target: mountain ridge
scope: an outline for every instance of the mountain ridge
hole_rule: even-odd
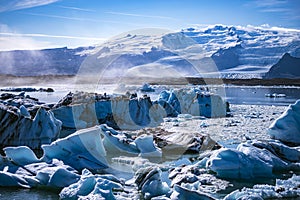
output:
[[[21,76],[62,75],[75,75],[84,70],[91,73],[95,71],[104,71],[111,76],[118,75],[125,75],[128,71],[132,74],[142,74],[146,66],[148,70],[174,69],[182,76],[201,76],[229,78],[254,78],[263,77],[266,72],[282,58],[285,53],[288,53],[295,57],[300,57],[300,31],[281,28],[268,27],[212,25],[204,28],[189,28],[176,32],[169,32],[153,35],[136,31],[124,35],[120,35],[100,45],[93,47],[80,47],[75,49],[61,48],[36,51],[23,50],[0,52],[0,74],[9,74]]]

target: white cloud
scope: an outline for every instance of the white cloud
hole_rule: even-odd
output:
[[[257,0],[253,2],[255,3],[257,7],[273,7],[285,5],[287,2],[288,4],[287,0]]]
[[[83,11],[88,12],[96,12],[96,10],[81,8],[76,7],[64,6],[56,6],[58,7],[71,10]]]
[[[4,32],[0,32],[0,35],[6,36],[19,37],[36,37],[53,38],[62,38],[71,39],[88,40],[94,40],[103,41],[106,39],[104,38],[87,37],[74,36],[58,35],[39,34],[29,33],[31,34],[22,34],[16,33]]]
[[[10,11],[15,10],[19,10],[29,8],[46,5],[56,2],[60,0],[1,0],[0,3],[0,12]]]
[[[138,17],[151,18],[166,19],[177,20],[174,18],[165,16],[153,15],[147,15],[139,14],[131,13],[115,12],[109,11],[111,12],[104,12],[108,14],[119,15],[127,16]]]
[[[143,26],[142,24],[132,23],[119,21],[107,20],[102,20],[89,18],[73,17],[64,16],[58,15],[51,15],[47,14],[35,13],[22,12],[21,14],[36,16],[47,17],[52,18],[63,19],[77,21],[95,22],[99,23],[100,22],[107,23],[124,24],[133,26],[137,27],[138,26]]]
[[[18,33],[12,30],[5,24],[0,24],[0,51],[15,50],[32,50],[37,49],[54,48],[58,47],[67,46],[70,48],[81,46],[86,46],[93,45],[101,43],[106,40],[105,38],[87,37],[78,36],[58,35],[38,34],[32,33],[26,34]]]
[[[261,9],[260,12],[275,12],[276,13],[281,12],[285,13],[283,12],[289,12],[292,10],[285,8],[263,8],[265,9]]]

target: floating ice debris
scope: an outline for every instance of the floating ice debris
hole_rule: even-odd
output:
[[[40,89],[28,87],[23,87],[25,88],[4,88],[0,89],[0,91],[11,92],[54,92],[54,89],[52,88],[38,88]]]
[[[171,158],[173,159],[181,157],[183,154],[190,153],[195,153],[197,154],[204,151],[209,150],[214,150],[220,148],[220,145],[217,144],[216,141],[212,140],[209,136],[205,136],[200,134],[192,133],[187,133],[183,134],[179,132],[174,133],[163,130],[157,130],[157,133],[153,133],[155,138],[154,139],[156,143],[161,149],[164,157],[169,159]]]
[[[0,133],[1,131],[0,139],[0,143],[2,147],[7,146],[15,146],[24,145],[28,146],[33,149],[38,149],[43,144],[48,144],[58,138],[61,128],[61,122],[55,118],[52,112],[48,110],[47,105],[41,105],[45,103],[40,102],[36,99],[29,96],[23,97],[25,96],[16,95],[7,93],[3,93],[0,97]]]
[[[271,185],[254,185],[253,188],[244,188],[241,190],[236,190],[227,195],[224,199],[225,200],[247,199],[255,199],[259,200],[266,199],[273,199],[290,198],[292,199],[297,198],[297,200],[300,196],[300,187],[299,189],[300,181],[300,176],[293,175],[292,177],[286,180],[276,179],[276,183],[275,186]]]
[[[273,122],[269,128],[268,132],[272,138],[277,139],[285,143],[293,145],[300,145],[300,100],[299,100],[294,104],[289,106],[287,110],[277,119]]]
[[[171,194],[170,198],[176,200],[194,199],[205,200],[214,200],[216,199],[202,192],[194,190],[192,190],[182,187],[178,185],[175,185],[174,188],[175,191]]]
[[[200,128],[206,128],[210,126],[206,123],[206,122],[202,121],[200,124]]]
[[[52,143],[48,145],[41,145],[44,152],[42,160],[47,161],[51,160],[55,158],[61,160],[66,164],[80,171],[85,168],[92,170],[97,170],[107,168],[108,166],[106,159],[106,150],[104,149],[101,137],[101,131],[99,127],[91,127],[93,128],[83,129],[78,131],[70,135],[65,138],[59,139]]]
[[[140,88],[141,92],[155,92],[155,89],[151,87],[148,83],[146,83]]]
[[[265,97],[276,98],[281,98],[286,97],[286,94],[280,94],[275,93],[271,94],[265,94]]]
[[[86,169],[84,169],[80,178],[81,179],[77,182],[72,184],[67,187],[63,188],[63,190],[59,193],[60,199],[75,200],[80,198],[83,199],[115,199],[114,195],[111,191],[117,189],[119,190],[123,190],[123,188],[119,180],[115,177],[111,175],[110,176],[102,175],[94,175],[89,171]]]
[[[7,187],[12,187],[10,186],[27,188],[44,187],[60,189],[69,185],[75,182],[79,179],[79,176],[75,170],[59,161],[55,160],[49,163],[39,161],[38,163],[35,161],[31,164],[22,165],[23,163],[18,160],[6,161],[9,163],[5,171],[0,171],[0,186]],[[17,149],[20,155],[26,155],[20,151],[24,150],[27,151],[27,155],[29,151],[22,148],[21,149]],[[18,163],[14,162],[17,161]]]
[[[229,186],[229,182],[215,177],[214,175],[208,173],[208,171],[204,168],[200,162],[190,165],[185,165],[179,166],[170,170],[169,177],[172,180],[171,185],[173,187],[180,186],[190,190],[201,192],[208,194],[210,194],[226,190]]]

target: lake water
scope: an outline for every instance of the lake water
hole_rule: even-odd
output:
[[[217,86],[208,86],[211,91],[215,93],[219,94],[223,97],[231,104],[262,105],[272,105],[285,106],[294,103],[298,99],[300,99],[300,87],[280,87],[274,86],[270,87],[260,86],[227,86],[223,87]],[[111,84],[113,85],[103,85],[96,87],[98,88],[89,87],[89,85],[74,86],[70,85],[54,85],[53,87],[55,91],[54,93],[38,92],[26,92],[31,96],[37,98],[41,101],[49,103],[56,103],[70,91],[86,91],[102,93],[106,92],[108,94],[116,93],[120,93],[124,94],[127,90],[132,91],[137,91],[140,86],[118,86]],[[152,93],[147,93],[153,101],[158,97],[159,92],[169,87],[166,86],[156,86],[156,92]],[[284,94],[286,97],[278,97],[274,98],[266,97],[266,94],[273,94],[275,93],[280,94]],[[40,86],[35,87],[40,89]],[[193,87],[192,85],[187,87]],[[175,86],[178,87],[183,87],[181,86]]]

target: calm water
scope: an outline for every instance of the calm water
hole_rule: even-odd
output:
[[[211,91],[219,94],[224,97],[224,95],[226,99],[230,104],[265,105],[288,105],[294,103],[298,99],[300,99],[300,87],[267,87],[259,86],[261,87],[249,86],[237,86],[215,87],[209,87]],[[106,92],[107,94],[118,93],[124,93],[128,90],[135,91],[139,86],[125,87],[120,89],[116,92],[117,86],[113,85],[107,85],[101,86],[96,89],[84,85],[78,88],[72,87],[71,85],[67,86],[57,85],[55,87],[54,85],[55,93],[35,92],[27,92],[30,96],[38,98],[41,101],[49,103],[56,103],[70,91],[90,91],[102,93]],[[148,93],[151,97],[152,100],[156,99],[160,91],[165,89],[163,88],[158,88],[155,93]],[[287,97],[282,97],[272,98],[264,96],[267,94],[275,94],[273,93],[281,94],[285,94]],[[38,86],[35,88],[39,88]]]
[[[26,189],[10,188],[6,188],[0,187],[0,199],[3,200],[55,200],[59,199],[59,196],[57,192],[43,190],[33,189]]]
[[[287,105],[292,104],[298,99],[300,99],[300,87],[285,88],[283,87],[227,87],[225,88],[226,94],[226,98],[229,103],[236,104],[241,104],[262,105]],[[275,93],[280,94],[284,94],[287,96],[285,97],[281,97],[273,98],[267,97],[264,95],[269,94],[273,94]]]

